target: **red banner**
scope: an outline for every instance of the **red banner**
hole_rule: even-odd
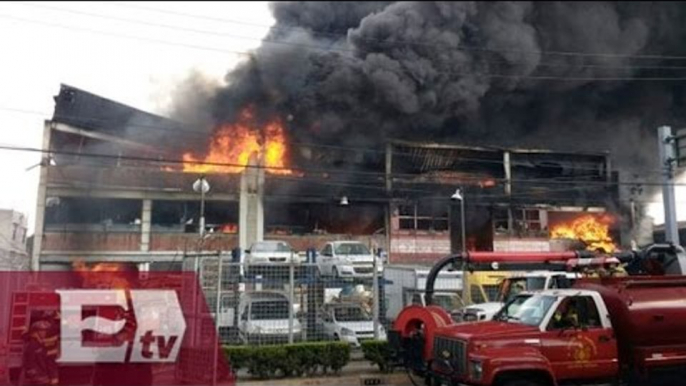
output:
[[[72,272],[0,272],[0,385],[175,385],[182,384],[205,385],[234,385],[235,377],[220,347],[216,327],[194,273],[176,272],[96,271],[79,270]]]

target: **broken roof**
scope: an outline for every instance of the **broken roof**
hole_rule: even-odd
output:
[[[108,138],[113,142],[147,145],[173,155],[179,154],[191,148],[205,148],[207,140],[207,132],[201,132],[190,129],[184,124],[169,118],[147,112],[94,94],[71,86],[62,84],[58,95],[54,97],[55,105],[52,122],[66,125],[87,132],[98,133],[100,139]],[[104,148],[98,148],[98,152],[102,152]],[[158,147],[163,143],[164,149]],[[87,149],[89,144],[84,144]]]
[[[62,84],[58,95],[54,97],[55,107],[52,120],[56,122],[63,123],[81,128],[112,134],[120,134],[128,129],[134,128],[142,130],[178,130],[183,128],[179,122],[164,117],[146,112],[132,107],[91,93],[72,86]]]

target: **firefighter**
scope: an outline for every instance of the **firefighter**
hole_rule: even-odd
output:
[[[34,321],[24,335],[25,339],[23,357],[24,384],[29,385],[57,385],[59,381],[57,372],[56,357],[52,352],[55,343],[51,341],[51,334],[52,325],[51,321],[45,318],[40,318]]]
[[[601,277],[623,277],[628,275],[626,271],[622,266],[619,260],[614,257],[606,259],[604,267],[601,270]]]
[[[570,299],[564,302],[558,309],[553,316],[553,322],[554,327],[558,329],[567,328],[579,328],[579,322],[577,302],[574,298],[570,298]]]
[[[599,278],[600,274],[597,269],[592,268],[588,266],[584,266],[582,270],[582,275],[587,278]]]
[[[612,258],[612,260],[609,265],[610,276],[615,277],[624,277],[629,275],[623,266],[617,258]]]
[[[47,322],[48,326],[44,340],[44,344],[48,361],[47,362],[48,368],[51,378],[51,384],[59,384],[59,368],[57,364],[57,359],[59,355],[60,318],[60,313],[57,311],[49,311],[44,314],[43,320]]]

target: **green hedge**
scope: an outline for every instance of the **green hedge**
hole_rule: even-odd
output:
[[[350,345],[343,342],[312,342],[281,345],[255,346],[225,346],[224,349],[234,370],[247,369],[248,373],[262,379],[269,379],[279,377],[285,377],[311,375],[321,372],[325,374],[329,372],[338,373],[350,360]]]
[[[362,341],[361,346],[364,356],[364,358],[370,361],[379,368],[380,372],[388,373],[393,370],[392,361],[392,351],[387,341],[373,340]]]

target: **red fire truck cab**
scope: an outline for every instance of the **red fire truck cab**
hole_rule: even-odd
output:
[[[395,341],[407,365],[415,370],[420,369],[428,384],[437,385],[550,386],[564,384],[586,384],[626,382],[637,385],[681,385],[686,363],[686,276],[633,276],[618,278],[589,278],[581,280],[571,288],[523,294],[510,301],[491,322],[451,323],[448,316],[441,308],[411,306],[402,311],[394,325]],[[417,361],[423,362],[423,366],[417,366]]]

